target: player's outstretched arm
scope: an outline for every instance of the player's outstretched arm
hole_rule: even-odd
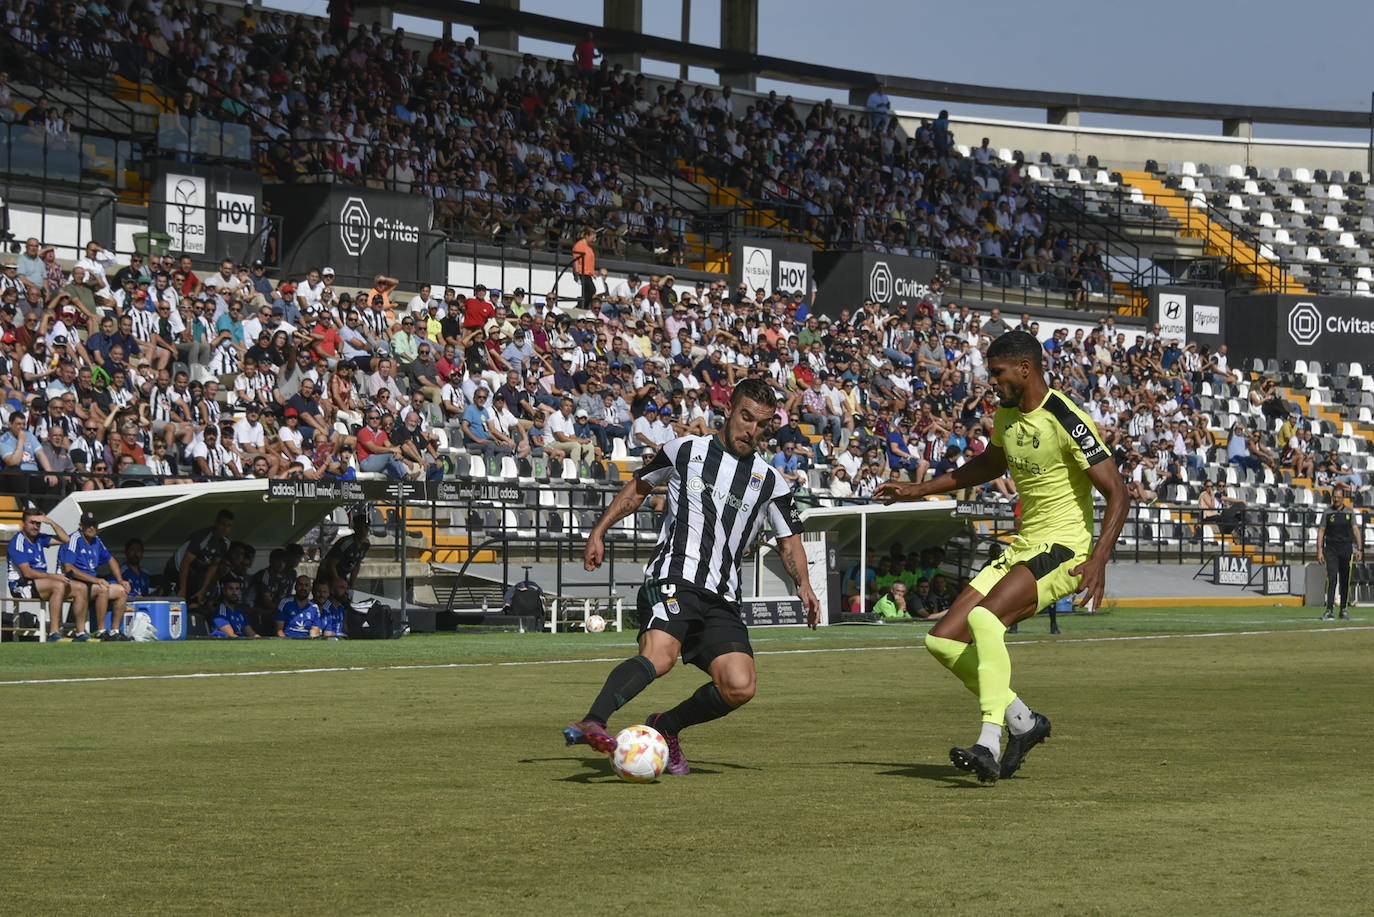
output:
[[[1084,563],[1069,571],[1072,576],[1083,576],[1079,591],[1085,595],[1084,604],[1091,614],[1100,607],[1105,591],[1105,569],[1126,519],[1129,501],[1119,470],[1114,461],[1102,461],[1090,467],[1086,472],[1095,487],[1107,500],[1101,532],[1088,559]]]
[[[645,499],[652,490],[654,485],[636,476],[626,483],[607,508],[589,535],[584,552],[584,570],[593,571],[601,565],[604,555],[604,536],[611,526],[636,512]]]
[[[807,560],[804,547],[799,534],[781,538],[778,542],[780,556],[785,570],[793,579],[797,586],[797,595],[801,600],[807,613],[808,627],[814,630],[818,625],[820,614],[819,601],[810,584]]]
[[[903,483],[888,481],[880,485],[872,496],[874,502],[889,504],[895,502],[916,500],[928,495],[948,492],[980,485],[1004,475],[1007,468],[1005,451],[1000,447],[989,444],[982,453],[956,469],[926,482]]]

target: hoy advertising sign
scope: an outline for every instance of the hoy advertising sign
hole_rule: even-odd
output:
[[[149,211],[150,229],[166,232],[172,254],[189,254],[198,262],[216,262],[226,257],[236,261],[245,260],[250,245],[259,228],[262,196],[261,175],[249,171],[161,161],[158,165],[160,175],[153,185],[152,205]]]
[[[736,241],[732,248],[732,278],[736,285],[743,282],[752,293],[761,288],[769,295],[777,291],[788,293],[799,292],[809,294],[812,287],[812,247],[803,244],[772,240],[746,238]]]

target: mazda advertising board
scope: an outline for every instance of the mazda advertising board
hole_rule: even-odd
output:
[[[770,296],[774,291],[810,293],[813,284],[812,271],[813,250],[810,245],[765,239],[742,238],[732,243],[731,274],[733,286],[743,282],[752,293],[761,287]]]
[[[432,230],[432,199],[422,195],[372,190],[355,186],[285,185],[268,187],[265,192],[274,212],[283,219],[283,271],[289,275],[301,274],[312,267],[332,266],[341,285],[370,286],[377,273],[395,276],[403,282],[441,282],[446,275],[445,236]]]
[[[224,257],[238,262],[252,259],[255,235],[261,227],[263,187],[260,174],[250,171],[163,161],[157,164],[158,173],[153,183],[149,220],[150,230],[164,232],[170,237],[169,248],[173,254],[187,254],[199,265],[217,264]]]
[[[1374,352],[1374,300],[1358,297],[1315,296],[1264,294],[1230,296],[1227,301],[1225,338],[1234,364],[1235,359],[1319,360],[1323,363],[1348,362],[1369,363]]]

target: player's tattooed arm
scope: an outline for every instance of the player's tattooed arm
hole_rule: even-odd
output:
[[[798,586],[809,585],[809,578],[804,549],[799,538],[794,537],[783,539],[780,545],[780,555],[782,564],[785,570]]]
[[[800,536],[794,535],[781,539],[779,543],[780,555],[784,568],[797,584],[797,595],[801,600],[807,615],[808,626],[813,629],[817,627],[820,617],[820,603],[809,582],[808,568],[805,551]]]
[[[654,485],[636,476],[625,485],[613,500],[589,535],[584,551],[584,568],[589,571],[597,569],[600,565],[604,556],[604,535],[617,522],[633,514],[652,490]]]

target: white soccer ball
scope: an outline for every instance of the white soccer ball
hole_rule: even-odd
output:
[[[585,631],[591,633],[600,633],[604,631],[606,627],[606,621],[602,616],[594,614],[588,617],[585,623]]]
[[[667,762],[668,752],[667,744],[661,734],[653,728],[643,725],[635,725],[620,731],[616,738],[617,746],[612,758],[613,768],[623,780],[636,783],[653,782],[662,772]]]

